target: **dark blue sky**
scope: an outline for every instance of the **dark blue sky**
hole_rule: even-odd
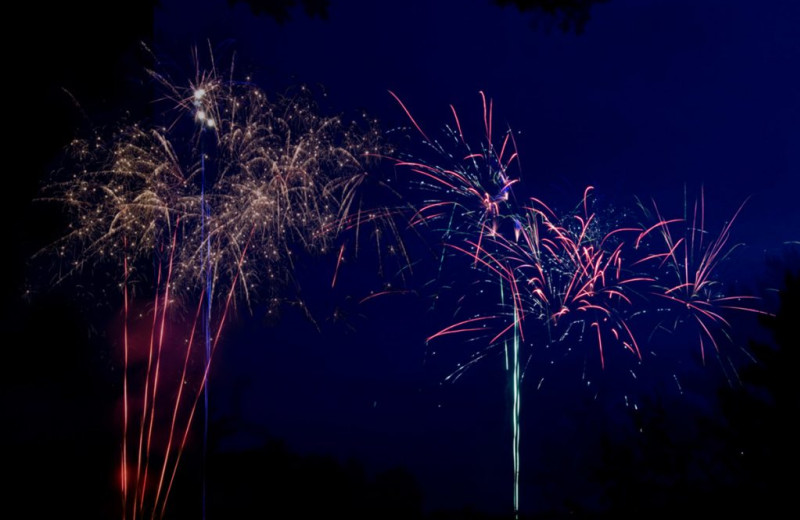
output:
[[[495,100],[495,124],[516,130],[524,184],[548,200],[561,195],[571,202],[591,183],[601,196],[656,198],[660,204],[682,204],[684,185],[691,195],[705,184],[710,218],[721,221],[729,217],[743,200],[750,198],[736,235],[756,257],[790,239],[783,230],[800,229],[800,217],[793,204],[798,188],[798,116],[800,95],[796,70],[800,52],[794,21],[798,19],[798,7],[791,1],[772,2],[768,8],[755,2],[617,1],[593,6],[591,21],[581,36],[531,28],[532,16],[485,2],[388,3],[332,2],[328,20],[308,18],[296,7],[292,19],[281,27],[267,16],[254,17],[246,3],[230,8],[227,2],[205,2],[203,9],[165,0],[155,13],[156,48],[177,63],[189,63],[187,45],[198,44],[236,52],[240,68],[254,75],[261,86],[278,91],[299,83],[325,86],[332,111],[364,110],[379,117],[386,127],[405,123],[404,115],[386,90],[397,92],[425,129],[434,130],[450,120],[449,103],[463,114],[480,114],[479,90]]]
[[[255,17],[243,3],[231,8],[224,0],[202,4],[164,0],[156,10],[154,38],[157,55],[189,64],[189,46],[210,44],[224,54],[236,51],[238,66],[269,92],[301,83],[324,86],[332,111],[364,110],[378,117],[386,128],[408,124],[402,111],[387,91],[398,93],[425,131],[433,133],[450,120],[449,103],[465,117],[480,117],[480,90],[493,99],[495,123],[516,130],[523,182],[528,192],[549,201],[576,202],[586,185],[594,185],[601,200],[630,204],[635,196],[656,199],[662,207],[680,209],[685,185],[691,198],[705,185],[707,220],[722,225],[746,198],[750,199],[734,230],[734,242],[743,242],[735,274],[753,285],[766,255],[779,254],[785,241],[800,239],[800,212],[796,202],[800,181],[800,37],[800,8],[796,2],[615,0],[595,6],[583,35],[531,27],[531,17],[481,1],[331,2],[328,20],[308,19],[298,7],[284,26],[265,16]],[[255,328],[233,339],[217,365],[220,381],[213,389],[223,408],[240,399],[243,420],[261,424],[300,450],[363,458],[373,470],[402,463],[420,478],[430,507],[456,507],[468,503],[490,510],[503,510],[510,501],[508,404],[500,358],[494,358],[442,392],[432,392],[448,367],[425,364],[424,337],[446,322],[448,316],[428,317],[424,302],[414,301],[399,306],[379,303],[364,311],[356,332],[341,337],[334,327],[321,336],[294,320],[272,329]],[[524,475],[536,474],[537,484],[523,476],[523,508],[559,504],[559,486],[581,489],[587,477],[577,469],[591,464],[592,436],[578,433],[601,419],[580,408],[586,395],[578,374],[564,367],[564,386],[535,398],[525,394],[527,419],[523,433]],[[573,386],[577,397],[563,395]]]
[[[721,224],[750,198],[733,230],[733,241],[743,243],[728,274],[743,287],[760,291],[765,258],[782,253],[785,243],[800,240],[800,31],[800,6],[797,2],[613,0],[594,6],[583,35],[531,26],[531,16],[481,0],[379,2],[331,0],[328,20],[307,18],[298,7],[283,26],[267,16],[255,16],[243,2],[231,7],[226,0],[204,1],[162,0],[153,15],[152,49],[170,69],[192,75],[191,50],[198,46],[203,57],[209,41],[222,62],[236,52],[236,69],[272,93],[303,83],[325,88],[324,108],[334,112],[369,112],[387,129],[408,124],[405,114],[388,92],[396,92],[426,132],[433,134],[450,121],[450,103],[467,119],[481,117],[480,90],[493,99],[495,127],[515,130],[525,193],[563,205],[577,203],[586,185],[593,185],[600,200],[610,205],[632,205],[634,196],[656,199],[663,208],[681,209],[685,185],[691,198],[705,185],[707,221]],[[284,439],[294,451],[359,458],[371,473],[403,465],[421,482],[427,509],[473,506],[488,511],[508,511],[511,500],[510,400],[502,356],[487,358],[455,383],[443,383],[446,376],[480,344],[445,341],[434,359],[424,339],[453,321],[453,312],[441,305],[431,311],[431,295],[407,295],[353,304],[382,280],[367,267],[351,266],[333,292],[328,289],[333,258],[321,257],[298,273],[321,332],[290,307],[275,324],[243,317],[230,328],[214,366],[211,383],[212,415],[231,432],[222,443],[232,449],[259,446],[267,434]],[[626,427],[626,404],[644,406],[654,395],[687,400],[698,413],[716,409],[712,397],[722,374],[712,367],[699,368],[693,347],[674,348],[642,368],[638,383],[628,379],[629,358],[612,358],[611,368],[582,379],[584,357],[536,373],[548,382],[537,392],[534,380],[526,380],[522,403],[522,511],[557,508],[576,496],[589,507],[600,501],[601,487],[591,484],[592,468],[600,466],[600,430]],[[341,322],[330,319],[334,308],[350,313]],[[133,83],[144,76],[141,71],[124,69]],[[676,337],[667,346],[691,342]],[[443,302],[453,298],[441,291]]]

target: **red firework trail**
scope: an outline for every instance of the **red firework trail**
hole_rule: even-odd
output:
[[[219,320],[209,356],[204,369],[200,383],[196,392],[194,400],[190,408],[189,417],[187,420],[168,486],[161,507],[161,516],[164,516],[168,499],[175,477],[181,456],[184,450],[188,437],[191,425],[200,400],[203,394],[203,389],[208,380],[213,356],[217,349],[221,335],[235,291],[238,280],[238,273],[240,273],[246,257],[246,253],[256,228],[254,224],[245,243],[237,265],[237,270],[226,298],[224,308]],[[155,512],[156,508],[154,504],[153,513],[153,518],[155,518]]]
[[[140,505],[143,507],[144,497],[144,489],[146,489],[153,430],[155,419],[157,393],[159,384],[159,380],[166,324],[167,309],[169,305],[169,300],[170,288],[172,277],[172,269],[177,240],[177,222],[173,235],[168,265],[167,276],[164,291],[162,308],[161,313],[161,321],[158,332],[158,347],[155,368],[153,376],[153,387],[151,399],[151,407],[149,415],[149,422],[147,438],[146,459],[144,474],[141,485],[142,489],[142,501]]]
[[[151,508],[150,518],[163,517],[181,457],[184,452],[198,404],[209,375],[213,354],[217,349],[238,282],[238,273],[231,283],[214,335],[210,357],[205,364],[193,400],[184,407],[184,388],[189,379],[189,367],[196,341],[196,334],[206,293],[201,293],[186,345],[181,373],[172,407],[170,423],[165,446],[156,446],[153,436],[156,411],[156,398],[165,338],[169,333],[166,326],[168,308],[169,292],[165,287],[163,294],[157,295],[154,304],[154,313],[159,319],[152,322],[149,336],[151,345],[149,350],[153,359],[148,362],[144,376],[143,413],[139,436],[139,452],[137,456],[137,474],[133,501],[130,505],[127,500],[131,494],[130,485],[125,474],[127,462],[127,432],[123,441],[123,517],[127,516],[129,509],[134,518],[144,515],[147,508]],[[148,492],[148,477],[156,448],[160,450],[161,461],[154,493]],[[241,272],[255,227],[253,227],[238,259],[237,272]],[[125,317],[123,335],[126,360],[130,346],[127,313],[127,303],[124,307]],[[125,425],[128,418],[128,392],[124,397]],[[179,425],[181,412],[188,414],[183,423]],[[124,378],[126,390],[128,377],[127,370]],[[170,277],[167,273],[166,282],[168,288]],[[158,341],[153,340],[158,335]]]
[[[129,339],[128,334],[129,312],[128,281],[129,276],[127,254],[127,238],[123,236],[123,269],[124,273],[123,288],[123,311],[124,315],[123,320],[123,428],[122,451],[121,479],[122,493],[122,516],[124,520],[127,515],[128,487],[128,475],[127,464],[128,460],[127,451],[127,444],[129,413],[128,402],[128,376],[129,354]]]
[[[206,293],[203,291],[200,296],[197,308],[187,344],[186,352],[181,376],[178,388],[178,393],[175,399],[170,427],[168,440],[163,460],[157,488],[154,501],[157,505],[162,490],[175,434],[175,429],[182,399],[183,391],[186,382],[188,378],[188,369],[195,336],[200,318]],[[176,460],[175,465],[178,465]]]

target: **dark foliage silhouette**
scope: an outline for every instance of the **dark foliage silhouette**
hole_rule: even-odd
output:
[[[373,478],[369,478],[360,462],[352,459],[343,463],[331,456],[319,454],[303,455],[293,452],[281,441],[272,439],[265,442],[261,448],[241,451],[216,451],[209,456],[209,493],[208,512],[211,517],[228,518],[320,518],[340,517],[352,519],[371,518],[406,519],[422,518],[422,495],[416,479],[404,468],[395,468],[379,473]]]
[[[796,420],[800,410],[800,387],[795,383],[800,351],[800,263],[797,256],[790,251],[785,258],[768,260],[774,270],[782,273],[783,285],[778,294],[777,310],[773,316],[764,316],[760,321],[773,340],[769,342],[750,342],[753,361],[740,370],[741,383],[720,388],[718,403],[710,405],[721,407],[723,414],[709,414],[707,409],[695,406],[683,397],[653,399],[631,414],[633,430],[624,436],[618,431],[604,435],[602,461],[595,476],[605,489],[605,511],[611,515],[679,514],[690,509],[698,514],[729,515],[750,515],[767,518],[777,518],[790,508],[794,499],[792,474],[800,462],[800,429]]]
[[[564,33],[582,34],[591,17],[591,10],[594,4],[605,3],[609,0],[492,0],[493,3],[501,7],[514,6],[522,13],[530,12],[533,16],[531,23],[535,28],[541,25],[549,26],[555,24]]]
[[[533,27],[543,26],[549,28],[556,25],[562,32],[580,34],[584,32],[586,25],[591,20],[591,10],[594,4],[605,3],[609,0],[491,0],[492,3],[502,8],[514,6],[522,13],[532,15],[531,23]],[[318,17],[326,21],[329,16],[330,0],[228,0],[229,5],[234,6],[242,3],[247,4],[254,15],[265,15],[271,17],[278,23],[282,25],[292,20],[291,11],[301,4],[304,14],[311,18]]]
[[[735,469],[742,478],[733,494],[738,510],[771,517],[779,516],[792,507],[795,499],[793,474],[800,463],[800,426],[797,421],[800,410],[800,388],[797,384],[797,372],[800,361],[800,267],[797,255],[788,254],[783,262],[784,284],[779,293],[779,307],[774,316],[763,317],[762,323],[772,336],[772,342],[753,342],[751,350],[756,360],[742,371],[743,388],[725,389],[721,395],[725,413],[731,425],[730,435],[731,455],[736,462]]]
[[[233,6],[240,3],[244,3],[248,4],[253,14],[258,15],[264,14],[273,18],[280,24],[284,24],[291,20],[290,10],[296,7],[298,3],[302,5],[303,10],[306,15],[311,18],[318,17],[322,19],[328,19],[328,9],[330,2],[325,0],[284,0],[228,0],[229,5]]]

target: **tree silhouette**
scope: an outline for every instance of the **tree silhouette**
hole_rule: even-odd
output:
[[[265,439],[261,447],[249,449],[221,449],[219,443],[221,437],[216,436],[209,457],[209,487],[208,512],[211,517],[228,518],[331,518],[340,517],[352,520],[379,518],[411,520],[422,517],[423,497],[419,483],[409,471],[402,467],[390,468],[369,479],[360,461],[353,459],[342,462],[333,456],[322,454],[303,455],[292,451],[282,440],[272,438],[261,432]],[[187,489],[185,496],[175,497],[175,507],[170,511],[180,517],[193,513],[190,501],[196,502],[196,490]],[[225,424],[218,423],[215,430],[217,435],[222,431],[234,432],[240,425],[230,428]]]
[[[718,417],[704,415],[704,411],[683,396],[645,398],[640,409],[631,411],[633,432],[621,435],[619,431],[604,431],[602,445],[602,463],[594,477],[604,490],[602,508],[607,517],[618,517],[676,515],[689,510],[698,513],[718,513],[726,504],[720,505],[719,499],[730,486],[730,465],[725,456],[723,421]]]
[[[609,0],[491,0],[491,3],[503,8],[513,5],[522,13],[529,13],[533,15],[531,25],[535,27],[542,25],[549,27],[555,23],[562,32],[580,34],[584,32],[586,24],[591,18],[590,13],[592,6],[599,3],[605,3]],[[305,14],[311,18],[318,17],[324,20],[328,19],[329,0],[228,0],[229,5],[234,6],[240,3],[248,4],[253,14],[258,16],[263,14],[272,17],[278,23],[282,25],[291,20],[290,10],[300,4]]]
[[[422,508],[423,496],[418,483],[412,474],[403,468],[397,467],[383,472],[377,475],[371,489],[371,496],[374,511],[381,513],[380,517],[389,520],[412,520],[422,518]]]
[[[800,349],[800,257],[790,253],[783,260],[771,260],[772,269],[783,272],[783,287],[778,293],[778,307],[774,316],[764,316],[760,322],[773,338],[771,342],[751,342],[752,362],[740,370],[741,385],[727,386],[719,390],[719,413],[694,408],[684,399],[661,399],[649,401],[632,415],[636,433],[625,437],[618,432],[605,434],[603,445],[603,462],[595,477],[605,488],[607,513],[616,515],[677,514],[690,509],[700,515],[707,513],[715,516],[746,515],[769,518],[782,516],[794,503],[792,474],[800,462],[800,428],[796,420],[800,411],[800,388],[796,383]]]
[[[726,416],[730,423],[731,456],[736,462],[736,469],[742,477],[734,496],[739,511],[769,516],[778,516],[795,502],[793,475],[800,463],[800,427],[797,420],[800,409],[800,388],[796,381],[800,360],[800,264],[791,254],[784,259],[784,285],[779,294],[779,307],[774,316],[763,317],[762,324],[771,332],[773,343],[753,342],[751,348],[755,361],[741,372],[744,387],[723,390],[721,396]]]
[[[577,34],[582,34],[587,23],[591,18],[590,14],[592,6],[599,3],[605,3],[609,0],[492,0],[492,3],[504,8],[513,4],[522,13],[530,12],[534,15],[531,24],[535,27],[543,23],[549,25],[556,23],[559,29],[565,33],[573,32]]]
[[[275,19],[277,23],[284,24],[291,19],[290,10],[298,5],[298,0],[228,0],[229,5],[234,6],[239,3],[245,3],[249,5],[253,14],[257,16],[263,14],[267,15]],[[324,20],[328,20],[328,14],[329,0],[300,0],[303,10],[308,17],[313,18],[317,16]]]

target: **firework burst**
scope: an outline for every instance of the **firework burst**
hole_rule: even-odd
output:
[[[345,123],[340,116],[323,116],[307,88],[271,99],[251,82],[222,78],[213,62],[207,71],[198,65],[194,80],[182,84],[161,73],[149,71],[163,95],[155,104],[156,121],[121,124],[105,134],[98,130],[92,138],[71,142],[67,163],[42,190],[41,200],[62,206],[69,221],[65,234],[38,254],[37,259],[60,259],[56,282],[84,273],[108,273],[122,291],[124,380],[123,385],[124,426],[121,463],[122,517],[163,516],[200,398],[205,395],[212,358],[231,308],[240,300],[249,307],[255,298],[274,297],[290,280],[298,254],[327,252],[341,232],[360,223],[351,213],[372,159],[383,155],[375,121]],[[151,294],[150,312],[132,315],[136,286],[143,297]],[[176,313],[177,308],[197,300],[196,310]],[[131,328],[149,324],[149,334],[133,334]],[[133,352],[144,352],[134,361]]]
[[[512,130],[505,131],[497,144],[493,139],[493,103],[481,92],[484,137],[476,147],[470,145],[464,134],[458,113],[452,105],[453,125],[445,126],[441,139],[430,139],[415,120],[408,109],[395,94],[391,93],[403,109],[416,129],[423,139],[422,144],[432,158],[406,156],[395,159],[396,166],[408,170],[417,177],[414,182],[417,190],[426,197],[410,220],[412,226],[426,225],[440,233],[445,242],[451,241],[454,236],[470,236],[477,231],[479,244],[485,235],[497,234],[504,220],[513,216],[514,211],[512,187],[519,182],[519,159]]]
[[[439,271],[440,278],[446,250],[469,261],[470,278],[478,308],[465,310],[468,293],[458,299],[456,320],[428,337],[428,342],[461,336],[470,345],[481,345],[445,379],[453,381],[494,352],[505,356],[511,391],[511,415],[513,458],[513,508],[519,512],[520,426],[522,383],[533,357],[548,365],[578,352],[577,346],[588,345],[599,370],[605,371],[611,346],[628,353],[633,362],[628,371],[636,380],[635,368],[641,365],[649,323],[646,317],[670,310],[673,330],[685,320],[696,324],[701,354],[709,342],[718,350],[717,334],[726,335],[730,325],[722,311],[733,310],[759,313],[752,297],[727,295],[715,278],[716,267],[733,251],[728,246],[734,215],[715,240],[706,237],[703,199],[689,219],[664,219],[654,204],[654,211],[645,211],[648,222],[620,222],[607,211],[595,209],[590,186],[573,210],[560,215],[539,198],[529,197],[527,204],[517,205],[512,187],[520,178],[508,170],[519,162],[510,131],[498,147],[491,145],[491,104],[482,93],[485,142],[474,153],[465,142],[458,116],[453,108],[455,128],[447,127],[445,141],[430,140],[402,102],[401,106],[429,149],[435,151],[440,162],[403,158],[396,162],[421,178],[416,185],[421,193],[436,195],[426,199],[410,221],[412,225],[428,224],[441,236],[444,246]],[[686,222],[686,234],[678,238],[672,228]],[[588,365],[584,362],[583,377],[589,385]],[[540,377],[537,388],[545,381]]]

